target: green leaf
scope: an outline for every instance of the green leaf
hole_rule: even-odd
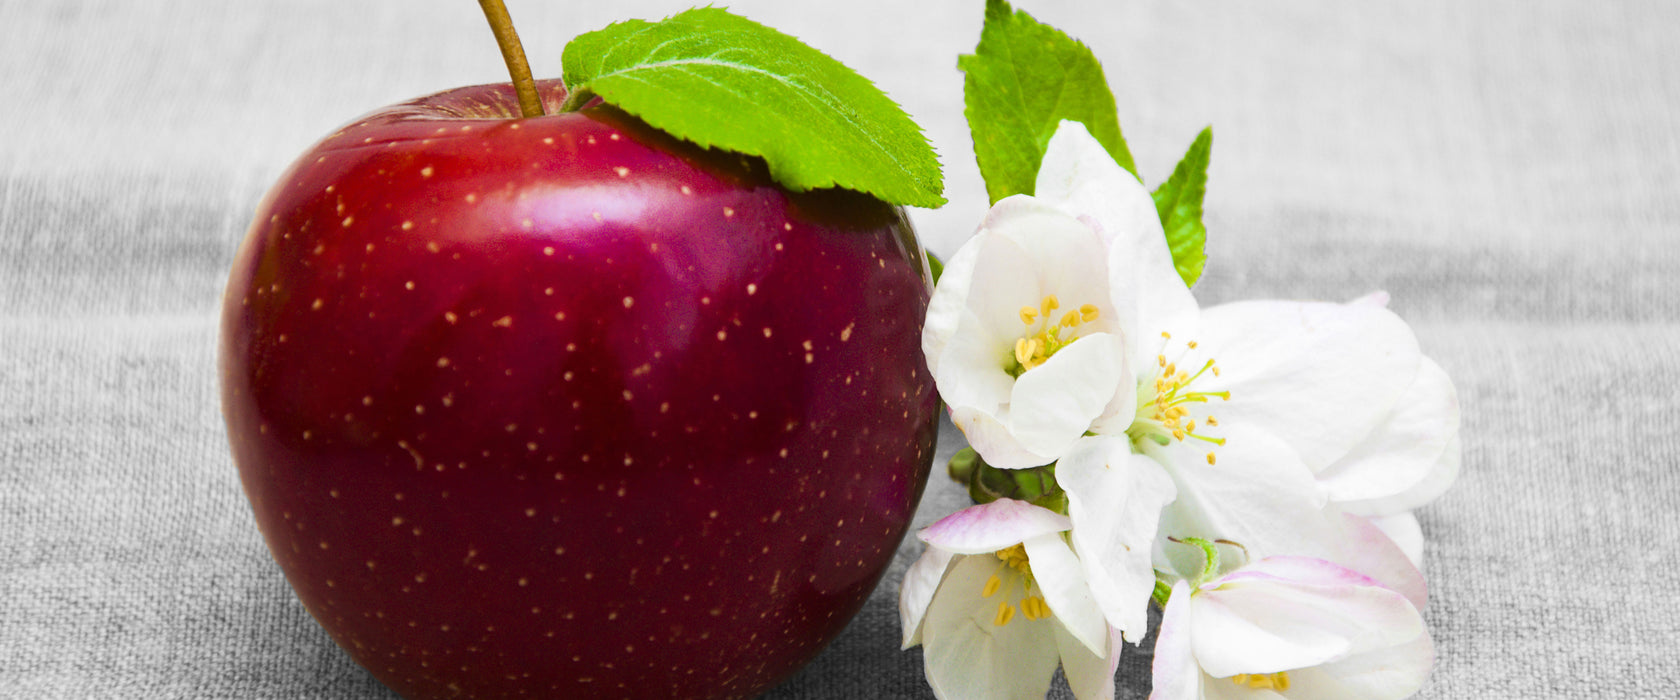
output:
[[[1014,194],[1033,194],[1038,169],[1049,141],[1061,120],[1081,121],[1120,166],[1135,174],[1135,166],[1120,129],[1115,102],[1099,63],[1088,47],[1051,26],[1040,23],[1023,11],[1014,11],[1005,0],[988,0],[981,37],[974,54],[959,56],[958,66],[965,74],[965,112],[971,131],[978,163],[992,203]]]
[[[718,8],[696,8],[655,23],[631,19],[578,37],[563,52],[563,78],[570,91],[567,107],[574,110],[594,95],[670,134],[698,144],[763,157],[775,181],[796,192],[836,186],[868,193],[893,204],[934,207],[944,204],[942,175],[936,155],[919,128],[903,110],[869,81],[835,60],[789,36]]]
[[[1212,139],[1212,128],[1207,126],[1197,137],[1170,177],[1155,190],[1152,194],[1172,254],[1174,265],[1187,286],[1193,286],[1202,273],[1206,260],[1205,248],[1206,230],[1202,217]]]

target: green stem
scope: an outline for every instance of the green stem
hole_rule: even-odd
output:
[[[559,108],[559,112],[564,113],[576,111],[580,109],[596,96],[586,87],[573,88],[572,86],[568,86],[568,95]]]
[[[478,0],[490,25],[509,71],[518,99],[523,117],[536,117],[545,116],[542,104],[537,94],[534,81],[523,49],[503,0]]]

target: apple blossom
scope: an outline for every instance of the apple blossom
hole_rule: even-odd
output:
[[[1063,538],[1071,523],[1065,515],[1015,499],[1001,499],[961,510],[931,525],[918,535],[929,547],[906,574],[899,601],[905,648],[923,645],[926,677],[938,698],[1014,698],[1045,695],[1058,663],[1077,698],[1113,698],[1113,678],[1121,649],[1115,631],[1107,624],[1090,591],[1077,556]]]
[[[1423,685],[1433,664],[1434,648],[1418,609],[1405,597],[1354,571],[1319,559],[1282,556],[1263,559],[1209,581],[1178,581],[1165,608],[1154,653],[1152,700],[1224,700],[1244,697],[1385,700],[1409,697]]]
[[[1053,462],[1102,417],[1129,411],[1125,406],[1109,407],[1127,373],[1109,293],[1103,241],[1089,225],[1048,203],[1024,194],[1003,199],[990,209],[975,235],[948,261],[931,300],[922,338],[928,366],[957,426],[988,463],[1001,468],[1030,468]]]

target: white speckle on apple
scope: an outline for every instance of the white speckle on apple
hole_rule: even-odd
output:
[[[573,380],[574,376],[574,372],[570,371],[566,371],[563,375],[563,380],[569,382]]]
[[[594,221],[599,222],[603,221],[603,217],[601,213],[597,211],[590,213]]]
[[[789,452],[787,448],[782,448],[779,452],[779,457],[784,458],[784,459],[788,457]]]
[[[311,305],[311,310],[320,310],[325,302],[320,298],[316,298]]]
[[[455,324],[458,320],[458,316],[453,312],[446,311],[444,314],[444,318],[447,322],[451,324]]]
[[[445,357],[440,357],[437,361],[437,366],[441,368],[449,366],[450,362],[449,358]]]
[[[424,406],[417,404],[414,408],[416,414],[424,414]]]
[[[688,185],[684,185],[680,187],[681,194],[685,195],[692,195],[692,190]]]
[[[629,390],[624,390],[622,393],[624,400],[628,402],[633,400],[633,393]]]
[[[720,329],[717,333],[717,339],[720,341],[724,341],[727,336],[727,331],[724,329]]]
[[[622,300],[623,307],[627,309],[632,307],[634,303],[633,297],[629,296],[625,296]]]
[[[595,145],[596,143],[595,136],[591,135],[586,137],[586,143],[590,145]]]
[[[554,139],[551,137],[544,137],[542,142],[547,145],[551,145],[554,143]]]
[[[512,324],[512,320],[511,316],[503,316],[492,323],[493,326],[504,328],[510,327]]]
[[[752,295],[756,294],[757,288],[755,283],[749,283],[746,287],[747,294]]]
[[[617,166],[619,167],[614,167],[614,171],[619,177],[624,178],[628,176],[631,170],[627,167],[621,166]],[[615,139],[616,141],[616,134]]]
[[[350,227],[354,221],[354,216],[346,216],[342,221],[342,226],[346,228]]]
[[[772,336],[773,330],[769,327],[763,328],[763,333],[764,337],[768,338]]]
[[[468,132],[472,131],[473,127],[471,125],[461,126],[460,131],[463,132]]]
[[[415,287],[415,283],[411,280],[405,282],[405,289],[412,291]]]
[[[302,431],[302,436],[304,440],[310,440],[312,437],[312,432],[307,430]]]
[[[464,198],[467,203],[476,203],[478,197],[476,193],[468,193]]]
[[[532,219],[526,218],[521,221],[521,227],[528,230],[534,228],[534,223]]]
[[[848,342],[855,325],[855,322],[842,329],[839,337],[842,342]]]
[[[550,296],[554,294],[554,287],[547,287],[544,291],[545,295]],[[557,319],[563,319],[563,313],[557,314]]]
[[[453,397],[452,393],[444,395],[440,400],[444,407],[451,407],[453,402]]]
[[[427,165],[421,169],[420,173],[423,178],[430,178],[434,173],[434,169],[431,165]]]
[[[424,583],[427,577],[427,574],[423,572],[415,574],[414,580],[419,583]]]
[[[709,296],[703,296],[700,301],[704,305],[708,305],[712,302]]]

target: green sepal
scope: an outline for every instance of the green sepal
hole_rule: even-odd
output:
[[[1172,594],[1172,586],[1158,577],[1155,581],[1151,597],[1154,603],[1160,608],[1164,610],[1169,601]]]
[[[672,135],[698,144],[764,158],[775,181],[793,191],[838,187],[867,193],[893,204],[933,208],[944,204],[942,172],[936,155],[918,125],[873,83],[834,59],[788,35],[718,8],[704,7],[683,12],[656,23],[630,19],[577,37],[563,51],[563,79],[570,93],[563,109],[578,109],[594,95]]]
[[[1050,139],[1062,120],[1080,121],[1121,167],[1135,174],[1135,166],[1120,129],[1115,102],[1098,60],[1087,46],[1055,28],[1039,22],[1023,11],[1016,11],[1004,0],[988,0],[981,37],[974,54],[959,56],[958,66],[964,73],[965,113],[973,140],[977,162],[992,203],[1014,194],[1034,194],[1037,173]]]
[[[1211,126],[1200,132],[1172,173],[1152,194],[1172,255],[1174,265],[1187,287],[1193,286],[1201,275],[1206,262],[1205,245],[1207,232],[1203,219],[1203,208],[1211,150],[1212,132]]]

